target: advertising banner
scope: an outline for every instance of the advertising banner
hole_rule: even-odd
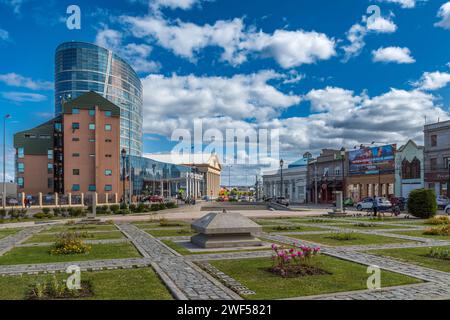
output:
[[[396,145],[384,145],[386,146],[374,147],[369,147],[356,150],[349,152],[349,175],[360,175],[383,174],[395,173],[395,159]]]

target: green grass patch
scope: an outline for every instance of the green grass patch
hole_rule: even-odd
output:
[[[349,223],[343,224],[336,224],[332,226],[335,227],[346,228],[350,229],[365,230],[386,229],[394,229],[409,228],[406,224],[403,228],[403,226],[393,226],[389,225],[377,224],[370,222],[366,221],[364,222]]]
[[[113,270],[94,272],[82,272],[81,277],[82,281],[86,280],[91,282],[94,295],[87,299],[100,300],[169,300],[173,298],[153,270],[149,268],[143,268],[141,269]],[[51,281],[53,276],[49,275],[25,275],[23,276],[10,276],[0,277],[0,300],[21,300],[26,299],[29,289],[37,283]],[[61,273],[56,276],[60,280],[67,279],[67,274]]]
[[[326,230],[320,228],[305,226],[299,226],[283,225],[279,225],[277,226],[264,226],[263,229],[264,232],[272,233],[293,232],[297,232],[316,231],[322,231],[326,232]]]
[[[270,258],[209,261],[212,265],[257,293],[256,294],[244,296],[247,299],[255,300],[278,299],[322,294],[367,289],[367,266],[362,265],[323,255],[320,255],[311,260],[311,265],[331,273],[326,275],[316,275],[292,278],[283,278],[267,271],[272,266],[272,262]],[[381,273],[383,287],[418,283],[422,282],[420,280],[383,270]]]
[[[86,232],[93,231],[117,231],[117,229],[114,224],[94,225],[96,224],[88,225],[81,224],[77,225],[69,225],[65,224],[67,225],[60,225],[52,227],[46,230],[45,232],[60,232],[75,231],[79,232],[88,231]]]
[[[16,233],[22,230],[23,229],[16,229],[18,228],[11,229],[13,228],[9,229],[9,228],[7,229],[0,229],[0,239],[4,238],[8,236]]]
[[[387,256],[393,258],[406,262],[418,265],[425,267],[442,271],[446,272],[450,272],[450,261],[442,259],[427,257],[431,249],[428,247],[422,247],[420,248],[394,249],[376,250],[367,251],[370,253],[383,256]],[[450,250],[450,247],[432,247],[435,249],[440,248],[438,249]]]
[[[193,230],[189,228],[178,228],[180,229],[160,230],[161,229],[156,230],[152,229],[153,230],[146,229],[142,229],[146,232],[155,237],[177,236],[189,236],[195,234],[194,230]]]
[[[184,221],[171,221],[171,220],[162,224],[158,221],[143,221],[133,222],[132,224],[142,229],[149,228],[161,228],[186,227],[190,225],[191,223]]]
[[[402,239],[393,238],[381,236],[368,234],[364,234],[353,232],[351,240],[341,240],[335,239],[336,233],[319,234],[307,235],[289,235],[289,237],[295,238],[320,244],[332,246],[337,246],[360,245],[380,244],[399,243],[410,242],[410,241]]]
[[[415,230],[411,231],[395,232],[391,232],[397,234],[419,237],[428,238],[438,240],[450,240],[450,234],[449,236],[439,235],[427,235],[423,234],[425,230]]]
[[[91,245],[91,249],[89,253],[83,254],[59,255],[51,255],[50,252],[51,246],[33,247],[17,247],[6,253],[2,256],[0,256],[0,265],[30,264],[39,263],[67,262],[72,261],[76,262],[79,261],[94,260],[109,259],[130,258],[141,257],[140,255],[133,245],[126,243],[117,243],[115,244],[97,244]]]
[[[124,235],[119,231],[112,231],[110,232],[96,232],[92,233],[87,232],[85,237],[84,234],[82,238],[84,240],[96,240],[115,239],[119,239],[124,238]],[[32,237],[23,243],[31,243],[50,242],[54,242],[58,239],[58,234],[37,234]]]

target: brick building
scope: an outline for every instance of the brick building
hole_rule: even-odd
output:
[[[64,194],[78,194],[92,192],[96,192],[100,194],[120,194],[120,108],[93,91],[63,104],[61,115],[37,127],[14,134],[14,146],[16,150],[16,181],[18,185],[18,192],[22,192],[28,195],[59,193]]]

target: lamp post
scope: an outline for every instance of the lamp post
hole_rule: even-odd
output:
[[[345,168],[344,164],[345,156],[346,152],[344,147],[342,147],[340,151],[341,160],[342,182],[342,188],[343,198],[345,199],[346,190],[345,181]]]
[[[449,175],[447,183],[447,197],[449,197],[450,199],[450,159],[448,159],[448,173]]]
[[[4,210],[6,207],[6,120],[10,118],[11,117],[8,113],[4,116],[3,127],[3,181],[2,200],[2,206]]]
[[[281,188],[280,188],[281,190],[280,197],[283,197],[284,192],[283,183],[283,167],[284,163],[283,159],[280,159],[280,172],[281,184]]]
[[[126,201],[126,163],[125,165],[127,151],[126,150],[124,147],[121,152],[122,159],[122,163],[123,171],[122,169],[123,183],[123,202],[125,205]]]

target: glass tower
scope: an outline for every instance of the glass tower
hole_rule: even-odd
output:
[[[121,149],[125,148],[128,154],[142,157],[143,149],[143,107],[142,84],[136,72],[122,59],[113,52],[93,44],[81,42],[67,42],[59,45],[56,50],[55,59],[55,112],[58,116],[61,112],[61,102],[73,99],[89,91],[95,91],[121,108]]]

